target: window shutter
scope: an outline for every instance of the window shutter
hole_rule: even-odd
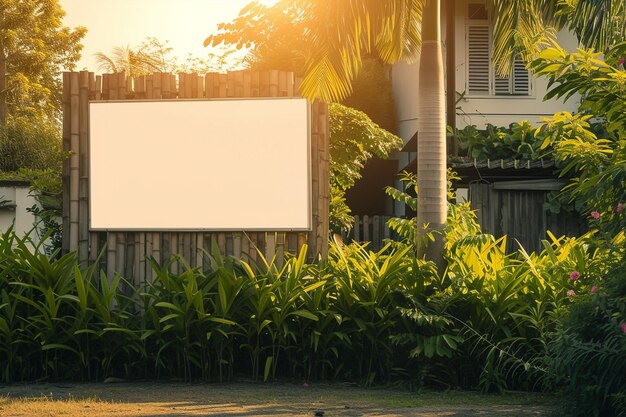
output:
[[[509,95],[511,90],[511,79],[507,77],[505,78],[499,77],[496,73],[495,78],[495,85],[494,92],[495,90],[495,95]]]
[[[529,72],[526,70],[525,65],[520,56],[516,56],[514,63],[514,66],[510,77],[502,78],[495,75],[495,87],[494,89],[495,95],[530,95],[530,79]]]
[[[525,65],[520,56],[517,56],[514,63],[513,74],[513,81],[512,85],[513,89],[512,94],[517,95],[530,95],[530,78],[529,71],[525,69]]]
[[[489,27],[486,25],[470,25],[467,27],[468,49],[468,94],[489,94],[490,90],[490,82],[489,78],[490,68],[490,38]]]

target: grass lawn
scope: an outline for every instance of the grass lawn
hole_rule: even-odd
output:
[[[367,389],[341,384],[312,384],[308,387],[298,384],[275,383],[192,384],[174,383],[120,383],[116,384],[45,384],[0,386],[0,417],[44,416],[49,417],[75,416],[88,417],[122,416],[135,417],[160,416],[170,417],[193,416],[267,417],[272,416],[295,417],[312,417],[318,410],[324,412],[324,417],[437,417],[554,416],[555,397],[537,394],[515,393],[500,395],[482,395],[477,393],[456,391],[444,392],[425,391],[418,393],[397,389],[377,388]]]

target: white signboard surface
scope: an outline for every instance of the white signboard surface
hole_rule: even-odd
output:
[[[95,230],[311,230],[310,129],[309,106],[305,99],[281,99],[193,100],[90,102],[90,229]]]

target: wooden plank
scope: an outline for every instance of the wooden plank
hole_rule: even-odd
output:
[[[308,238],[307,233],[301,232],[299,232],[297,236],[297,247],[296,254],[300,254],[299,253],[303,246],[307,244],[307,242]]]
[[[63,162],[62,181],[63,187],[62,210],[62,252],[66,253],[70,251],[70,160],[66,158]],[[62,139],[63,150],[67,155],[71,150],[71,72],[63,72],[63,92],[62,96],[63,112]]]
[[[296,233],[288,233],[287,236],[287,251],[292,254],[297,254],[298,250],[298,234]]]
[[[116,238],[116,255],[114,268],[114,272],[124,275],[124,270],[126,258],[126,233],[122,232],[118,232]]]
[[[361,223],[360,221],[360,217],[357,215],[358,216],[354,216],[354,226],[353,231],[354,241],[359,242],[361,241],[360,227]]]
[[[97,261],[97,257],[99,256],[100,249],[99,241],[99,237],[97,232],[91,232],[89,235],[89,246],[90,244],[89,253],[89,257],[88,261],[89,265],[93,265]]]
[[[192,245],[191,233],[187,232],[188,233],[182,233],[181,239],[182,243],[182,250],[183,258],[187,264],[191,264],[193,260],[191,255],[194,253],[194,249]]]
[[[221,255],[225,255],[226,253],[226,234],[224,233],[218,233],[217,236],[217,244]]]
[[[265,248],[264,255],[268,263],[272,262],[275,256],[276,252],[276,232],[265,232]]]
[[[387,225],[387,223],[390,218],[390,216],[383,216],[383,239],[388,240],[390,239],[390,229]]]
[[[146,95],[145,82],[145,76],[139,76],[134,78],[134,83],[135,99],[145,99]]]
[[[80,221],[79,214],[79,207],[80,151],[80,120],[79,73],[73,72],[70,76],[70,143],[71,155],[69,159],[70,165],[70,200],[69,204],[70,224],[69,250],[74,251],[78,250]]]
[[[152,90],[152,96],[154,100],[161,100],[162,98],[162,77],[160,73],[155,73],[152,77],[153,81]]]
[[[250,259],[255,262],[258,258],[258,253],[259,251],[257,234],[255,233],[248,233],[248,237],[250,242]]]
[[[203,267],[204,253],[204,240],[203,233],[199,232],[194,234],[195,236],[196,242],[195,246],[196,250],[195,255],[195,259],[194,266],[202,268]]]
[[[95,77],[95,95],[94,99],[97,100],[101,100],[102,98],[102,77],[103,76],[99,75]]]
[[[254,97],[259,97],[260,95],[260,72],[258,71],[253,71],[251,75],[251,96]]]
[[[231,71],[226,74],[227,90],[227,97],[231,98],[236,96],[235,94],[236,90],[235,85],[235,73]]]
[[[106,260],[107,258],[106,267],[106,272],[109,282],[113,280],[114,276],[116,263],[117,239],[117,234],[112,232],[107,234],[107,249]]]
[[[123,95],[120,96],[124,98],[125,99],[133,99],[135,96],[134,92],[134,88],[133,77],[127,76],[129,77],[125,77],[125,90]]]
[[[123,277],[135,286],[139,283],[136,282],[137,275],[134,274],[135,254],[135,232],[127,232],[125,238],[126,238],[124,251],[125,257],[122,272]]]
[[[209,73],[205,74],[205,97],[208,98],[212,98],[216,96],[215,88],[214,87],[214,83],[215,73]]]
[[[94,72],[88,72],[89,86],[89,100],[93,100],[97,97],[95,95],[96,93],[96,81]]]
[[[329,221],[330,211],[330,167],[329,144],[330,129],[329,126],[328,106],[323,103],[318,103],[318,119],[319,123],[318,134],[319,169],[318,173],[319,189],[319,194],[317,195],[318,203],[318,212],[316,232],[317,243],[316,246],[316,254],[320,254],[323,259],[327,258],[328,252]]]
[[[251,247],[249,238],[247,234],[246,233],[242,233],[241,244],[241,259],[248,261],[250,260],[250,255]]]
[[[382,248],[381,230],[380,220],[380,216],[373,216],[372,220],[373,226],[372,241],[376,250]]]
[[[104,100],[108,100],[109,98],[109,86],[111,74],[103,74],[102,77],[102,86],[101,99]]]
[[[217,78],[218,78],[219,85],[218,89],[218,93],[217,97],[224,98],[228,97],[228,93],[227,89],[228,83],[228,79],[226,74],[218,74]]]
[[[235,97],[245,97],[244,92],[244,72],[242,71],[235,71],[234,74],[235,89],[234,94]]]
[[[137,281],[141,289],[145,290],[146,286],[146,269],[147,265],[146,258],[147,253],[146,250],[146,236],[148,233],[141,232],[136,235],[138,235],[138,239],[136,247],[136,257],[138,268],[136,272]]]
[[[116,74],[108,74],[107,79],[108,77],[108,89],[107,94],[108,100],[117,100],[118,98],[118,88],[117,84],[118,80]]]
[[[284,97],[288,96],[288,86],[287,88],[288,80],[288,73],[284,71],[280,71],[279,73],[278,71],[278,76],[277,85],[278,91],[277,95],[280,97]]]
[[[233,235],[233,256],[236,258],[241,259],[242,253],[242,233],[240,232],[234,232]]]
[[[276,244],[275,248],[276,264],[280,269],[284,264],[286,248],[286,234],[283,232],[278,232],[276,235]]]
[[[79,185],[78,218],[79,223],[78,236],[78,259],[81,264],[87,264],[89,257],[89,203],[88,199],[89,195],[89,163],[88,159],[89,131],[89,71],[81,71],[79,74],[79,109],[79,144],[78,149],[79,155]]]
[[[293,72],[287,72],[287,95],[288,97],[292,97],[294,96],[296,91],[295,88],[295,77]]]
[[[118,82],[117,80],[118,90],[118,99],[123,100],[127,99],[126,78],[125,72],[121,72],[117,74]]]
[[[151,75],[147,75],[145,79],[145,81],[146,99],[151,100],[153,99],[153,76]]]
[[[171,91],[175,87],[171,85],[171,74],[167,73],[163,73],[162,75],[161,73],[161,82],[162,98],[165,99],[170,99],[171,97]]]
[[[194,84],[195,79],[194,78],[195,74],[184,74],[185,78],[185,86],[184,90],[185,98],[193,98],[194,96],[193,92]]]
[[[153,257],[154,259],[153,240],[153,233],[145,233],[145,252],[146,256]],[[148,262],[145,262],[145,283],[149,283],[153,281],[153,270],[151,266]],[[160,260],[156,259],[158,263],[158,261]]]
[[[252,76],[251,71],[243,71],[242,77],[243,77],[242,83],[243,91],[243,97],[252,97]]]
[[[370,240],[370,234],[371,220],[369,216],[367,215],[363,215],[363,241],[365,242],[369,242]]]

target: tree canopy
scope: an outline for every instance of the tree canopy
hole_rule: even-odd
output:
[[[82,48],[81,41],[87,30],[81,27],[73,29],[63,26],[62,19],[65,14],[57,0],[1,0],[0,5],[0,123],[4,124],[7,114],[22,115],[42,114],[48,116],[59,116],[61,97],[61,71],[74,69]]]
[[[233,44],[240,48],[253,46],[261,56],[271,55],[301,66],[304,74],[303,92],[306,96],[327,101],[337,101],[349,95],[352,90],[351,84],[361,68],[365,57],[376,56],[385,62],[392,63],[402,58],[412,56],[419,52],[421,41],[421,20],[425,0],[346,0],[330,2],[323,0],[281,0],[272,7],[255,2],[242,9],[239,16],[231,22],[218,25],[218,31],[205,39],[205,45]],[[494,59],[500,71],[506,73],[511,68],[515,55],[522,51],[528,62],[532,55],[545,47],[547,39],[554,38],[556,29],[568,29],[577,35],[582,45],[602,51],[626,36],[626,3],[622,0],[485,0],[494,24]],[[307,47],[295,50],[290,47],[296,43]]]

